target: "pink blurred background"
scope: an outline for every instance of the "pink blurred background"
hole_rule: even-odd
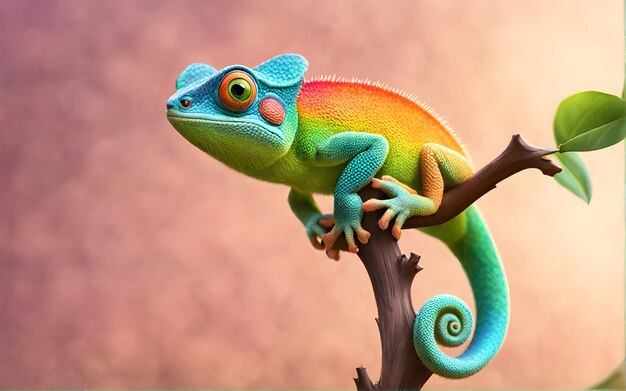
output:
[[[163,111],[177,75],[190,62],[201,61],[220,68],[236,62],[252,66],[282,52],[299,52],[310,60],[309,76],[333,73],[382,81],[421,97],[449,120],[480,167],[497,155],[516,131],[536,145],[553,147],[552,120],[557,104],[571,93],[591,89],[620,94],[623,74],[622,6],[620,1],[336,1],[132,1],[15,1],[2,1],[0,21],[0,388],[117,387],[288,388],[353,389],[354,367],[364,364],[375,379],[381,362],[375,305],[365,270],[353,254],[334,264],[310,246],[299,223],[286,206],[287,188],[252,180],[228,169],[188,144],[167,122]],[[426,388],[579,388],[589,386],[608,374],[623,358],[624,147],[620,145],[584,156],[594,183],[594,199],[589,207],[537,171],[524,172],[506,181],[479,202],[497,240],[509,277],[513,313],[506,342],[493,362],[477,375],[460,382],[433,377]],[[400,247],[421,253],[424,268],[413,287],[416,308],[434,294],[452,293],[471,303],[471,291],[459,265],[443,245],[417,232],[406,232]],[[331,198],[321,198],[321,204],[330,212]]]

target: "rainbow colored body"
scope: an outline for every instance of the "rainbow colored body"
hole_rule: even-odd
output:
[[[322,78],[304,82],[307,61],[299,55],[281,55],[251,69],[237,64],[219,71],[205,64],[193,64],[186,68],[177,79],[177,91],[168,101],[167,119],[191,143],[231,167],[251,177],[290,186],[289,204],[302,223],[314,247],[326,250],[329,257],[338,259],[338,252],[331,247],[340,235],[345,235],[351,252],[358,251],[357,240],[366,244],[370,234],[360,226],[363,212],[383,208],[387,209],[379,223],[384,230],[393,222],[392,233],[399,239],[402,225],[410,216],[432,214],[439,208],[444,191],[462,182],[473,173],[468,155],[452,132],[431,109],[407,95],[382,85],[352,80]],[[458,346],[469,338],[473,322],[471,313],[465,304],[454,296],[442,295],[431,299],[419,310],[414,327],[414,342],[418,356],[431,371],[445,377],[460,378],[472,375],[484,367],[499,349],[505,336],[509,315],[508,288],[498,254],[487,228],[474,206],[447,223],[421,230],[444,241],[462,263],[474,292],[478,319],[474,336],[465,353],[455,358],[444,355],[437,345]],[[391,199],[362,202],[356,192],[371,182],[389,195]],[[315,193],[334,194],[334,210],[332,215],[321,214],[312,197]]]

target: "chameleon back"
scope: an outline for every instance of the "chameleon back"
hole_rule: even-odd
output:
[[[433,142],[449,148],[460,153],[469,159],[469,156],[453,132],[431,108],[409,95],[380,83],[372,83],[355,79],[349,80],[330,78],[325,77],[303,82],[297,101],[299,117],[299,133],[297,137],[306,145],[315,143],[317,137],[327,137],[333,134],[349,131],[370,133],[382,135],[388,140],[390,148],[388,156],[377,176],[390,175],[405,183],[420,188],[419,181],[418,159],[421,148],[427,142]]]

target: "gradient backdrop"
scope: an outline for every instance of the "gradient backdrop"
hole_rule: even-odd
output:
[[[309,76],[333,73],[383,81],[423,98],[450,121],[480,167],[497,155],[516,131],[536,145],[553,146],[551,126],[557,104],[571,93],[591,89],[620,94],[623,74],[622,1],[289,1],[3,1],[0,13],[0,388],[123,387],[288,388],[353,388],[354,367],[363,364],[376,379],[381,359],[371,286],[361,263],[352,254],[335,264],[310,247],[302,227],[286,206],[287,188],[255,181],[229,170],[188,144],[165,120],[165,104],[179,72],[192,61],[203,61],[220,68],[236,62],[252,66],[282,52],[298,52],[309,58]],[[624,147],[620,145],[584,156],[594,182],[594,199],[589,207],[537,171],[518,174],[479,201],[499,246],[509,277],[513,312],[508,336],[500,353],[486,369],[470,379],[455,381],[432,377],[428,388],[580,388],[592,384],[610,372],[623,358],[623,209]],[[415,232],[404,233],[402,250],[422,253],[424,269],[413,286],[416,307],[435,294],[451,292],[472,304],[469,286],[458,263],[440,243]],[[321,204],[330,211],[331,198],[323,198]]]

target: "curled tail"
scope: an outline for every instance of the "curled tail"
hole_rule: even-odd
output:
[[[466,304],[455,296],[447,295],[439,295],[427,301],[417,314],[414,326],[414,343],[417,354],[426,367],[434,373],[447,378],[462,378],[470,376],[481,370],[493,357],[499,349],[505,336],[509,318],[509,299],[507,282],[499,256],[488,229],[476,207],[472,206],[462,214],[443,225],[422,230],[444,241],[461,263],[468,277],[475,299],[477,319],[474,336],[466,350],[459,357],[451,357],[444,354],[437,345],[458,346],[467,340],[472,330],[472,315]]]

